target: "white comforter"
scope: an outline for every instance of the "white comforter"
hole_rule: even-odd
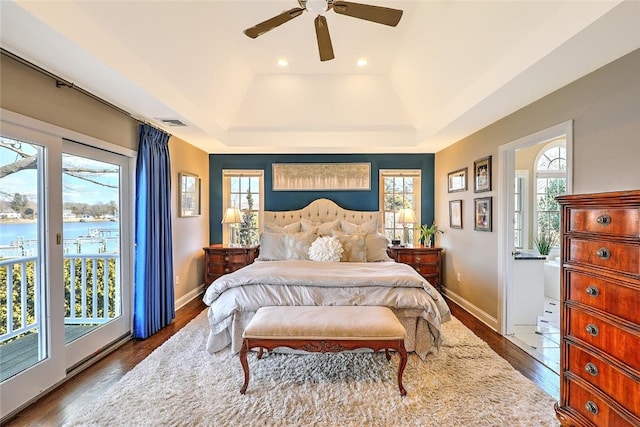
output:
[[[285,305],[368,305],[385,306],[398,311],[409,312],[426,320],[436,345],[440,342],[440,325],[450,319],[449,309],[441,295],[421,276],[411,266],[393,262],[365,263],[321,262],[298,260],[281,261],[256,261],[251,265],[219,278],[210,285],[206,291],[204,301],[210,308],[208,314],[211,331],[207,347],[210,352],[218,351],[229,343],[229,339],[219,339],[221,334],[238,336],[238,332],[230,333],[234,315],[243,312],[254,313],[259,307]],[[236,343],[233,350],[239,348]]]

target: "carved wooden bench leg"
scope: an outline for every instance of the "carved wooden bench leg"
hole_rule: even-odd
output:
[[[398,350],[401,358],[398,370],[398,384],[401,396],[406,396],[407,393],[403,386],[402,381],[403,374],[407,361],[407,353],[403,342],[402,341],[398,347]]]
[[[247,359],[247,355],[249,348],[249,344],[248,339],[244,339],[240,352],[239,356],[240,360],[244,373],[244,381],[243,385],[240,390],[240,394],[245,394],[248,386],[249,380],[249,369]],[[262,347],[259,351],[262,352]]]

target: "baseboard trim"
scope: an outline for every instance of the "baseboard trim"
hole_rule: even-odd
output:
[[[445,296],[463,308],[468,312],[479,320],[493,330],[497,332],[498,330],[498,320],[470,302],[464,298],[457,294],[445,288]]]
[[[204,289],[205,287],[203,283],[201,285],[179,298],[175,300],[175,311],[181,308],[191,301],[198,297],[204,293]]]

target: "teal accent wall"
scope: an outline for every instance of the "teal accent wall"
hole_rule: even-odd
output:
[[[374,211],[379,209],[379,169],[418,169],[422,170],[421,197],[422,203],[421,210],[422,214],[421,223],[430,224],[434,218],[434,153],[426,154],[267,154],[209,154],[210,206],[210,243],[220,243],[222,239],[222,170],[227,169],[253,169],[264,170],[264,210],[294,210],[302,208],[317,198],[329,198],[345,209]],[[371,162],[371,189],[367,191],[272,191],[272,163],[349,163],[351,162]]]

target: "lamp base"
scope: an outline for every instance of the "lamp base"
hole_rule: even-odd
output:
[[[405,246],[409,246],[408,237],[408,228],[405,224],[403,227],[403,243]]]

